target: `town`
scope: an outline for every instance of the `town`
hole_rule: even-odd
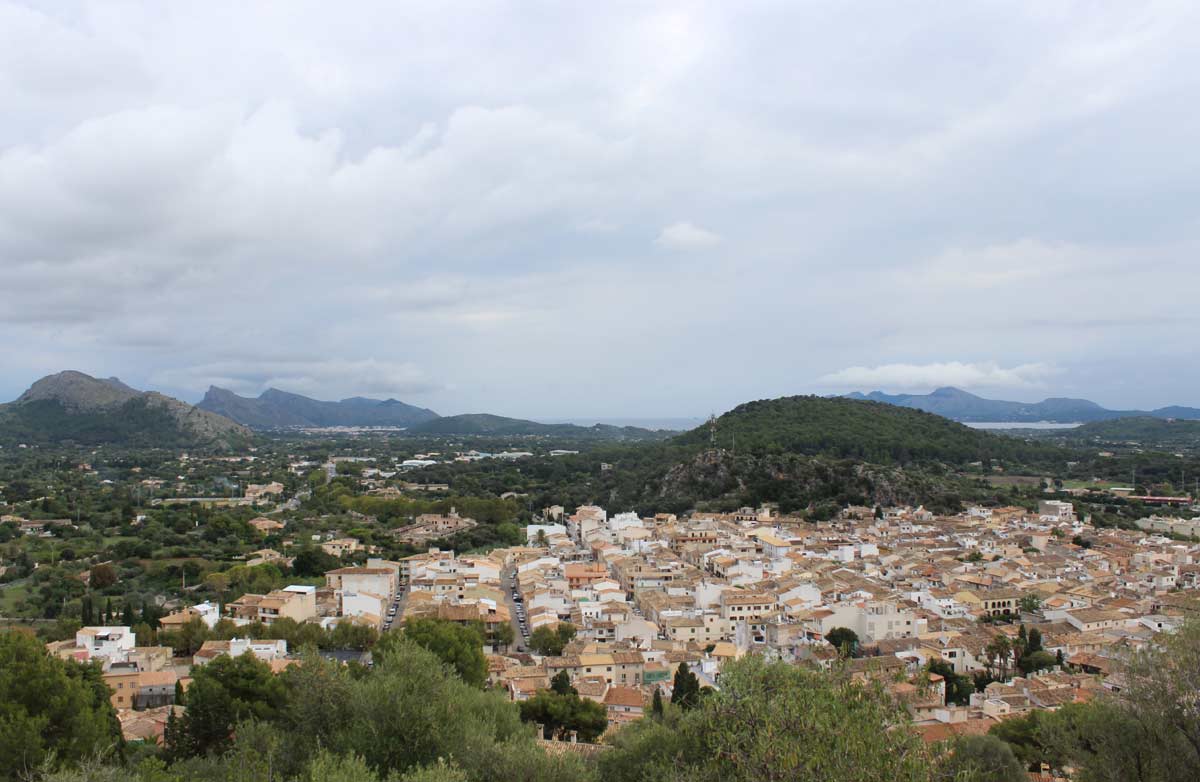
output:
[[[360,562],[326,570],[323,585],[288,585],[264,594],[247,593],[220,606],[211,602],[180,606],[157,620],[162,633],[177,633],[190,625],[269,628],[282,620],[332,629],[345,622],[383,633],[420,617],[484,628],[488,683],[519,703],[548,688],[555,675],[565,673],[579,694],[604,706],[610,729],[645,716],[656,693],[669,700],[681,665],[703,686],[720,689],[722,664],[749,654],[822,668],[845,664],[855,677],[879,680],[900,700],[927,741],[986,732],[1005,718],[1087,700],[1124,686],[1117,659],[1180,627],[1200,588],[1200,546],[1160,533],[1190,531],[1196,523],[1147,519],[1146,530],[1094,529],[1066,501],[1048,500],[1031,513],[1020,507],[974,508],[944,517],[917,507],[846,507],[831,521],[814,523],[760,506],[729,513],[658,514],[610,513],[598,506],[548,507],[525,531],[525,543],[471,555],[433,548],[394,561],[373,556],[361,541],[346,537],[323,540],[319,548],[336,559]],[[239,637],[205,640],[190,658],[173,657],[169,647],[141,645],[131,626],[87,626],[70,639],[47,644],[53,654],[84,661],[99,660],[129,739],[160,739],[175,692],[187,690],[191,669],[222,655],[254,654],[279,672],[298,658],[285,640]],[[476,522],[454,512],[423,515],[394,532],[411,540],[443,536]],[[248,523],[263,536],[286,533],[286,525],[263,515]],[[256,550],[249,564],[290,561],[276,550]]]

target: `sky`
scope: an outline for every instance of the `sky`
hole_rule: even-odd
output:
[[[253,396],[270,386],[321,398],[394,397],[447,414],[478,411],[537,418],[706,416],[750,399],[856,390],[921,393],[946,384],[1006,400],[1081,395],[1113,408],[1200,405],[1200,110],[1200,4],[1193,2],[474,2],[0,2],[0,399],[13,399],[37,377],[70,368],[197,401],[211,384]]]

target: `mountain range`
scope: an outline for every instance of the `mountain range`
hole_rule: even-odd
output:
[[[229,419],[156,392],[144,392],[130,387],[116,378],[98,379],[77,371],[65,371],[39,379],[15,401],[0,406],[0,442],[54,444],[70,441],[85,445],[112,443],[143,445],[149,447],[205,447],[228,448],[253,436],[249,429]]]
[[[1067,398],[1050,398],[1034,403],[1017,402],[987,399],[953,387],[942,387],[928,394],[887,394],[878,390],[869,393],[855,392],[843,395],[849,399],[866,400],[926,411],[961,422],[1029,423],[1043,422],[1064,423],[1083,423],[1134,417],[1174,418],[1200,421],[1200,409],[1180,406],[1165,407],[1149,411],[1107,409],[1090,400]]]
[[[440,418],[437,413],[393,399],[380,400],[361,397],[354,397],[336,401],[322,401],[275,389],[268,389],[256,398],[240,396],[231,391],[213,386],[209,388],[202,400],[195,406],[199,409],[224,416],[246,426],[256,429],[303,427],[362,426],[408,427]]]
[[[617,426],[599,423],[591,426],[583,426],[567,423],[549,424],[488,414],[465,414],[438,418],[410,427],[409,432],[423,434],[496,436],[520,436],[531,435],[569,437],[598,440],[625,440],[664,439],[674,433],[629,426]]]

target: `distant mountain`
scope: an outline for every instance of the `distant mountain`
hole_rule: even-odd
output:
[[[716,419],[713,424],[701,426],[672,439],[673,444],[700,447],[715,440],[718,447],[743,453],[838,457],[880,463],[939,462],[961,464],[989,459],[1009,459],[1024,462],[1052,460],[1059,456],[1053,448],[970,428],[944,417],[873,400],[809,396],[797,396],[744,403]]]
[[[877,391],[866,394],[855,392],[845,395],[846,398],[881,402],[897,406],[921,410],[963,422],[1031,423],[1036,422],[1081,423],[1139,416],[1200,420],[1200,409],[1176,406],[1149,411],[1125,410],[1109,410],[1087,399],[1049,398],[1037,403],[1028,403],[986,399],[954,387],[942,387],[928,394],[904,394],[892,395]]]
[[[114,378],[98,379],[77,371],[66,371],[39,379],[14,402],[0,406],[0,441],[53,444],[71,441],[84,445],[113,444],[170,447],[208,447],[227,448],[252,436],[249,430],[229,419],[156,392],[141,392]]]
[[[613,440],[634,439],[638,440],[661,439],[666,435],[657,431],[634,427],[623,427],[601,424],[585,427],[572,424],[549,424],[488,414],[464,414],[437,418],[409,428],[410,433],[458,435],[493,436],[550,436]]]
[[[197,407],[224,416],[255,429],[298,427],[357,426],[382,426],[407,427],[439,418],[437,414],[430,410],[413,406],[394,399],[380,400],[358,397],[349,398],[337,402],[316,400],[296,394],[269,388],[257,398],[242,397],[231,391],[212,386]]]

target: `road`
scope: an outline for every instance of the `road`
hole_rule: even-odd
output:
[[[384,617],[383,631],[385,632],[394,626],[398,626],[402,619],[404,608],[408,593],[406,585],[401,584],[397,593],[390,607],[395,609],[395,613]]]
[[[516,591],[515,580],[515,569],[505,568],[501,573],[501,590],[505,604],[508,608],[514,636],[513,650],[517,652],[528,652],[528,632],[521,629],[518,617],[518,606],[523,610],[523,605],[513,600],[511,595]]]

